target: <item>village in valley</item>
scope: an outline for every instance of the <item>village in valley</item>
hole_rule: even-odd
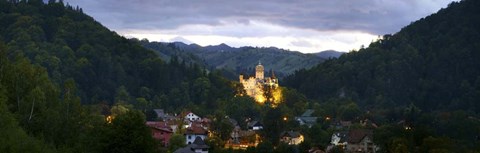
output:
[[[162,109],[155,109],[157,116],[157,121],[147,121],[146,125],[151,129],[152,137],[160,142],[162,146],[167,147],[171,144],[171,140],[173,136],[180,136],[184,143],[185,147],[176,150],[174,153],[208,153],[210,147],[206,142],[208,138],[215,137],[214,134],[218,132],[211,129],[212,120],[216,118],[201,117],[192,112],[185,112],[175,115],[164,112]],[[329,122],[328,129],[334,132],[330,136],[329,144],[326,148],[312,147],[308,152],[315,153],[328,152],[339,147],[347,152],[376,152],[379,148],[373,142],[373,129],[378,126],[367,119],[356,123],[349,121],[345,121],[327,118],[323,121]],[[231,128],[226,130],[230,132],[228,139],[224,140],[224,149],[246,149],[249,147],[257,147],[259,143],[266,139],[262,136],[262,130],[264,130],[264,126],[260,121],[256,120],[246,121],[246,127],[240,127],[237,121],[226,116],[224,117],[228,119]],[[279,142],[288,145],[296,146],[304,142],[305,137],[310,137],[300,131],[294,130],[287,130],[280,133]],[[316,124],[321,124],[316,121],[322,120],[323,118],[311,116],[314,110],[308,109],[301,115],[294,118],[299,126],[310,128]]]
[[[151,130],[152,137],[162,144],[160,145],[168,149],[170,145],[179,146],[184,146],[172,151],[175,153],[207,153],[213,149],[226,149],[239,150],[237,149],[247,150],[253,147],[257,147],[266,141],[271,141],[271,135],[264,130],[275,129],[283,129],[281,130],[275,130],[278,143],[287,146],[298,149],[306,141],[310,142],[314,139],[325,141],[327,139],[327,144],[320,144],[317,146],[307,146],[309,153],[334,152],[340,150],[347,152],[363,152],[374,153],[378,151],[379,147],[373,141],[373,130],[379,126],[367,117],[356,116],[351,120],[344,120],[341,118],[333,118],[329,116],[318,116],[314,109],[305,109],[302,113],[295,116],[281,116],[276,120],[283,123],[267,124],[263,123],[271,121],[260,118],[248,118],[244,120],[235,120],[236,116],[215,116],[211,114],[199,115],[192,111],[172,112],[167,112],[163,109],[153,109],[154,115],[146,124]],[[273,72],[271,77],[264,77],[264,67],[259,63],[255,68],[255,75],[245,79],[241,74],[239,82],[244,86],[244,91],[236,95],[244,94],[256,100],[256,105],[262,105],[271,109],[275,109],[282,101],[281,89],[278,85],[278,81]],[[323,132],[322,138],[318,138],[319,134],[311,134],[317,132]],[[271,97],[264,93],[274,93]],[[218,124],[221,119],[223,125]],[[272,103],[266,104],[267,100]],[[273,125],[278,127],[268,127]]]

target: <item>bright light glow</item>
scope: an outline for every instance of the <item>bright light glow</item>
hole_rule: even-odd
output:
[[[274,105],[276,105],[280,104],[283,100],[282,93],[282,89],[278,87],[277,87],[273,89],[272,94],[272,95],[274,99],[273,101]]]
[[[106,117],[106,122],[108,123],[112,123],[112,122],[114,118],[114,116],[110,115]]]

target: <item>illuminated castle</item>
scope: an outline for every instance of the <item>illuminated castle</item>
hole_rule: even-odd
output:
[[[272,77],[264,77],[264,68],[261,64],[260,61],[259,63],[255,68],[255,77],[251,76],[248,78],[244,78],[243,74],[239,76],[239,80],[241,84],[242,84],[247,95],[254,98],[258,103],[263,103],[267,101],[271,102],[274,106],[277,104],[281,101],[281,91],[278,85],[278,79],[277,79],[272,70]]]

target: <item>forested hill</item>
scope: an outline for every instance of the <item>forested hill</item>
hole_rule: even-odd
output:
[[[301,70],[287,78],[283,81],[286,86],[297,89],[309,97],[324,100],[341,97],[352,98],[364,107],[383,107],[387,108],[404,106],[413,104],[424,111],[443,109],[454,110],[459,109],[480,112],[480,106],[478,100],[480,96],[480,10],[480,1],[474,0],[463,0],[465,1],[451,3],[448,8],[442,9],[436,13],[416,21],[405,27],[399,32],[393,35],[385,35],[382,40],[373,43],[367,48],[349,53],[337,59],[328,60],[309,70]]]
[[[216,45],[203,47],[195,44],[188,45],[180,42],[171,43],[151,42],[145,40],[140,41],[143,46],[150,49],[155,50],[165,59],[167,59],[173,55],[200,65],[204,65],[211,69],[223,69],[231,72],[234,79],[237,79],[239,73],[249,74],[254,72],[254,67],[258,64],[259,60],[265,67],[267,71],[274,70],[276,76],[281,78],[298,70],[304,68],[310,68],[325,60],[324,58],[311,54],[305,54],[298,52],[290,51],[273,47],[242,47],[238,48],[229,46],[225,44]]]
[[[198,66],[182,63],[175,59],[170,62],[164,62],[152,51],[145,49],[137,43],[129,41],[106,28],[92,18],[83,13],[81,8],[69,6],[65,7],[63,3],[54,3],[44,4],[39,0],[29,0],[31,1],[10,2],[0,1],[0,40],[7,44],[9,57],[23,56],[27,58],[33,63],[46,68],[51,79],[57,84],[61,84],[68,79],[73,79],[78,86],[78,93],[83,103],[92,104],[103,103],[112,104],[120,91],[126,90],[132,98],[142,97],[151,100],[167,96],[180,93],[171,93],[172,89],[176,88],[181,91],[188,90],[194,85],[188,83],[180,90],[180,84],[202,77],[209,78]],[[189,99],[181,103],[189,103]]]
[[[203,114],[209,110],[217,108],[219,99],[234,97],[231,83],[216,72],[207,73],[198,66],[180,62],[175,58],[167,62],[162,61],[156,53],[109,30],[84,13],[81,8],[70,6],[61,1],[49,0],[47,4],[39,0],[0,0],[0,130],[0,152],[128,152],[132,150],[140,152],[152,152],[157,149],[148,128],[144,124],[146,111],[155,108],[161,108],[171,112],[178,112],[187,109]],[[111,124],[106,124],[104,115],[110,115],[116,118]]]
[[[393,35],[386,35],[381,39],[369,45],[369,47],[345,54],[337,59],[330,59],[309,70],[301,70],[281,81],[285,86],[294,88],[308,97],[316,99],[325,104],[325,110],[332,110],[331,104],[341,103],[345,101],[355,102],[365,114],[359,118],[367,117],[373,122],[381,124],[380,128],[375,129],[375,135],[374,142],[381,145],[388,152],[428,152],[428,148],[443,152],[467,152],[479,149],[480,105],[480,0],[464,0],[459,2],[453,2],[446,8],[412,23]]]

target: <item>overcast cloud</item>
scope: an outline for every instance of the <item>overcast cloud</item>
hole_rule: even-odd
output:
[[[356,49],[362,45],[367,45],[378,36],[397,32],[403,27],[414,21],[433,13],[447,6],[453,0],[243,0],[239,1],[227,0],[64,0],[71,5],[81,7],[84,11],[109,28],[125,36],[130,37],[146,38],[157,41],[181,41],[203,45],[212,45],[223,43],[233,46],[272,46],[305,52],[315,52],[330,49],[345,51]]]

